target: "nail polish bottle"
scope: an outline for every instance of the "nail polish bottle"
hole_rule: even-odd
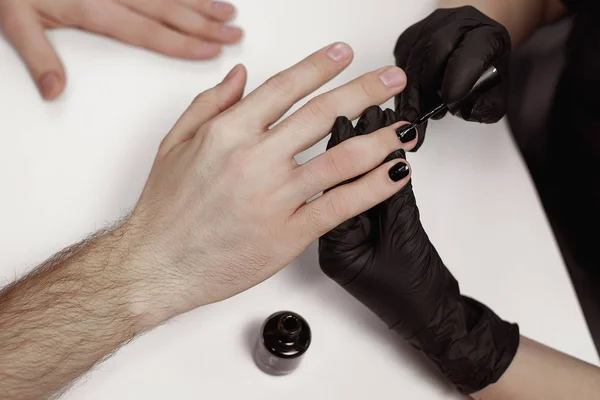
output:
[[[261,328],[254,352],[254,359],[258,367],[264,372],[273,375],[286,375],[297,369],[305,353],[308,349],[311,341],[311,330],[306,320],[299,315],[295,313],[287,311],[282,311],[273,314],[267,318]]]

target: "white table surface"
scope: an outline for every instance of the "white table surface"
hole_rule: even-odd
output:
[[[170,59],[97,36],[70,30],[50,33],[68,71],[68,90],[57,103],[42,102],[17,56],[4,41],[0,41],[0,274],[2,285],[58,250],[127,213],[135,203],[149,171],[159,142],[196,94],[218,82],[233,65],[242,61],[249,69],[249,91],[273,74],[332,41],[343,40],[352,45],[356,54],[354,65],[323,89],[330,89],[370,70],[393,63],[392,50],[399,33],[433,9],[433,1],[391,0],[257,0],[236,2],[239,9],[238,23],[247,31],[243,45],[228,49],[220,59],[209,62],[190,62]],[[188,313],[137,339],[78,383],[64,398],[71,399],[223,399],[228,398],[345,399],[379,398],[416,399],[457,398],[421,359],[373,315],[320,273],[314,244],[276,277],[230,300]],[[431,125],[424,149],[409,158],[414,168],[414,183],[425,227],[446,262],[461,283],[464,292],[488,304],[507,320],[519,321],[523,334],[597,365],[598,359],[568,275],[525,167],[504,123],[486,127],[449,118]],[[287,309],[301,313],[313,327],[314,341],[299,371],[289,376],[275,379],[256,369],[249,353],[261,321],[272,312]],[[325,149],[323,141],[298,158],[305,161]]]

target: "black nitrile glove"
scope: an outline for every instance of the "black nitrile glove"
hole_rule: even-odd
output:
[[[453,104],[462,100],[485,70],[492,65],[497,68],[502,79],[502,83],[485,94],[476,101],[461,108],[458,115],[468,121],[475,121],[485,123],[494,123],[501,119],[506,112],[506,95],[508,79],[508,61],[511,48],[511,39],[505,27],[471,6],[451,9],[438,9],[429,16],[406,30],[399,38],[394,53],[397,65],[405,70],[408,78],[407,88],[396,99],[396,110],[399,120],[415,121],[421,115],[433,109],[442,102],[446,104]],[[419,142],[415,151],[424,141],[426,124],[419,128]],[[445,112],[434,117],[437,119],[442,118]]]
[[[497,381],[509,366],[516,352],[519,342],[519,326],[503,321],[487,307],[467,297],[461,296],[458,283],[444,264],[422,228],[411,182],[404,189],[382,204],[344,223],[319,240],[319,259],[322,270],[381,318],[386,323],[422,352],[465,394],[474,393]],[[382,111],[377,107],[369,109],[354,128],[347,118],[338,118],[334,126],[328,149],[356,135],[367,134],[395,122],[393,110]],[[398,150],[387,159],[404,158],[404,151]]]

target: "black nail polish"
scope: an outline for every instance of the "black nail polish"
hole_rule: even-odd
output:
[[[409,175],[410,170],[408,165],[404,162],[400,162],[393,166],[389,171],[389,177],[395,182],[397,182],[405,178]]]
[[[309,348],[311,340],[311,330],[306,320],[299,315],[295,313],[287,311],[282,311],[271,315],[264,323],[261,329],[259,337],[255,348],[254,359],[258,367],[264,372],[273,375],[286,375],[292,372],[299,366],[304,354]]]
[[[415,125],[413,124],[409,124],[401,127],[396,131],[396,133],[399,139],[402,143],[407,143],[415,139],[417,135],[417,130]]]
[[[406,154],[405,150],[401,149],[398,149],[389,155],[384,160],[382,164],[388,163],[390,161],[397,159],[406,159]]]

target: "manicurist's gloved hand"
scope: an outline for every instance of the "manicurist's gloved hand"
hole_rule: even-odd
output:
[[[493,311],[476,301],[461,295],[458,283],[444,264],[422,227],[411,182],[391,198],[369,210],[343,223],[320,239],[319,258],[322,270],[381,318],[387,324],[430,358],[444,374],[465,394],[474,393],[497,381],[509,366],[519,346],[519,327],[501,320]],[[383,112],[377,107],[368,109],[355,128],[346,118],[339,118],[334,127],[328,148],[332,148],[349,139],[376,131],[394,121],[394,113],[390,110]],[[404,158],[404,150],[410,150],[416,140],[387,158]]]
[[[412,122],[421,115],[436,107],[439,103],[452,104],[462,100],[484,71],[493,64],[499,71],[504,83],[487,92],[474,103],[460,109],[460,116],[466,120],[487,123],[496,122],[503,117],[506,111],[505,97],[507,78],[507,67],[511,46],[511,38],[505,27],[471,6],[449,9],[439,9],[426,18],[407,29],[399,38],[394,53],[397,65],[404,69],[408,78],[407,89],[396,98],[397,115],[401,118]],[[424,124],[419,129],[420,140],[417,148],[422,144],[426,127]]]

